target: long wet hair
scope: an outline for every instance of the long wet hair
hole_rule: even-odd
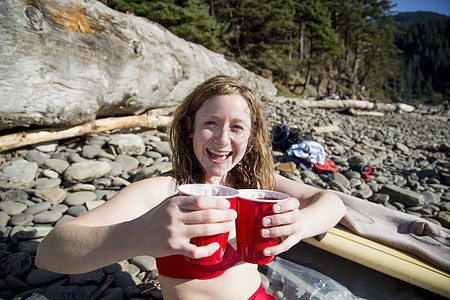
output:
[[[194,130],[195,115],[205,101],[212,97],[221,95],[238,94],[246,101],[250,110],[251,120],[251,131],[245,155],[239,163],[230,171],[235,181],[235,188],[247,188],[270,189],[275,188],[274,165],[268,131],[265,123],[261,104],[253,92],[240,81],[230,76],[219,75],[209,79],[196,87],[183,101],[174,112],[173,119],[169,130],[170,145],[172,152],[173,173],[177,184],[200,183],[205,183],[204,171],[196,157],[193,148],[192,140],[189,136]]]

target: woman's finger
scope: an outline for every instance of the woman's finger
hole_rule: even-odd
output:
[[[265,216],[262,220],[262,225],[266,227],[277,226],[285,225],[295,223],[301,220],[301,212],[298,210],[289,211],[289,212]]]
[[[261,233],[262,237],[267,238],[274,238],[294,235],[299,233],[301,228],[299,224],[297,223],[293,223],[291,224],[282,226],[274,227],[262,228]]]
[[[205,196],[177,196],[175,200],[180,209],[190,211],[194,210],[217,209],[226,209],[230,208],[230,203],[227,199],[223,198],[213,198]]]
[[[203,224],[216,223],[232,221],[236,219],[237,215],[236,210],[226,209],[207,209],[205,210],[189,211],[184,213],[181,217],[181,221],[187,224]]]
[[[295,198],[291,198],[285,201],[279,202],[273,205],[272,210],[275,213],[281,213],[289,211],[298,210],[298,209],[300,206],[299,200]]]
[[[226,222],[206,224],[193,224],[184,226],[184,236],[190,238],[202,236],[209,236],[218,234],[222,234],[231,231],[234,227],[234,221],[230,221]]]
[[[272,247],[269,247],[263,250],[263,254],[266,256],[273,256],[287,251],[296,244],[301,241],[301,236],[299,235],[292,235],[283,240],[283,242],[279,244]]]
[[[205,246],[197,246],[190,244],[189,245],[186,250],[184,255],[185,255],[194,259],[198,259],[210,256],[214,254],[220,247],[219,243],[215,242],[212,243]]]

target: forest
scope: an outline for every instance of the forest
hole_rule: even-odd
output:
[[[160,24],[178,36],[224,55],[248,69],[271,80],[277,85],[280,94],[292,97],[328,97],[360,99],[379,101],[405,102],[415,104],[439,105],[450,98],[450,51],[449,47],[450,17],[430,12],[396,13],[394,2],[387,0],[270,0],[266,1],[248,0],[167,0],[160,1],[140,0],[107,0],[107,4],[114,9],[144,17]]]

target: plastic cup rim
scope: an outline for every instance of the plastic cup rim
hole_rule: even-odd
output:
[[[276,203],[286,201],[290,199],[290,195],[281,192],[269,190],[251,189],[240,189],[238,194],[237,197],[245,200],[257,202],[270,203]],[[276,199],[265,200],[263,199],[254,199],[247,196],[243,196],[242,193],[248,192],[252,191],[258,192],[262,193],[275,194],[282,196],[284,198]]]
[[[204,196],[212,198],[235,198],[239,196],[239,191],[233,188],[225,186],[209,184],[203,184],[198,183],[194,184],[185,184],[178,186],[177,191],[186,195],[197,196]],[[207,195],[193,195],[181,190],[180,188],[184,186],[205,186],[205,185],[209,187],[213,187],[227,190],[236,194],[228,195],[213,196]]]

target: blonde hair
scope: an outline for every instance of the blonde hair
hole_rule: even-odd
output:
[[[192,140],[188,135],[194,131],[195,115],[205,101],[215,96],[233,94],[237,93],[247,102],[251,115],[251,132],[246,152],[242,160],[230,171],[235,181],[235,188],[248,188],[273,189],[275,185],[274,164],[271,149],[271,144],[264,118],[261,104],[252,91],[240,81],[230,76],[219,75],[209,79],[196,87],[183,101],[175,111],[169,133],[174,176],[177,184],[198,183],[204,183],[204,172],[194,153]]]

